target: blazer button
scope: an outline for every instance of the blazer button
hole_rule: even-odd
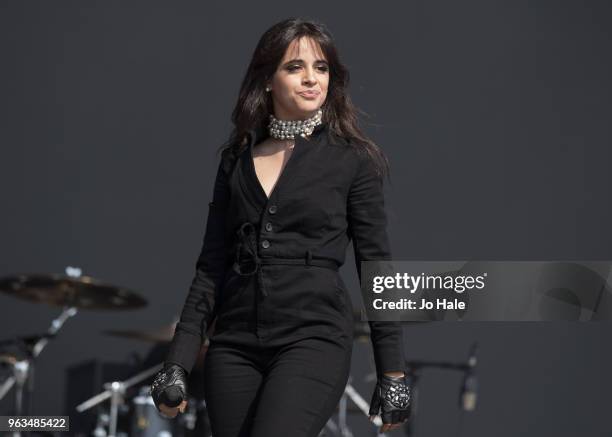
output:
[[[270,247],[270,242],[267,240],[263,240],[261,244],[263,248],[267,249],[268,248]]]
[[[277,211],[277,206],[275,205],[271,205],[273,206],[270,206],[268,210],[270,214],[275,214]]]
[[[266,231],[271,232],[272,230],[272,224],[269,222],[268,221],[265,225],[265,227]]]

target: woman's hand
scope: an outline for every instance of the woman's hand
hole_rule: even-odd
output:
[[[411,390],[407,382],[405,375],[400,372],[398,376],[393,376],[389,374],[384,374],[378,380],[373,394],[369,413],[371,422],[380,413],[383,423],[379,432],[382,433],[393,430],[399,427],[409,419],[411,411]]]
[[[165,364],[164,368],[157,374],[151,386],[150,393],[157,409],[165,416],[169,418],[174,418],[179,412],[184,413],[187,403],[187,373],[183,368],[175,364]]]

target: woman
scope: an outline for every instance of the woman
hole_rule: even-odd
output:
[[[196,274],[188,295],[163,369],[157,376],[150,391],[159,410],[170,418],[185,410],[186,376],[192,368],[205,332],[216,315],[215,326],[205,360],[205,398],[214,437],[245,436],[317,436],[335,409],[348,380],[353,338],[353,311],[349,296],[337,269],[343,264],[348,241],[353,240],[358,273],[361,260],[390,259],[382,183],[388,167],[384,154],[356,126],[356,111],[347,93],[348,71],[340,62],[330,34],[320,23],[290,18],[271,27],[260,39],[245,77],[232,118],[235,128],[224,149],[217,173],[202,250],[196,266]],[[378,379],[370,409],[370,420],[380,413],[383,420],[382,432],[398,427],[409,418],[410,394],[403,372],[402,333],[400,323],[370,322]]]

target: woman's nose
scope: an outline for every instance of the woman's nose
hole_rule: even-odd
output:
[[[316,77],[314,73],[314,69],[308,68],[307,68],[303,70],[305,71],[303,80],[305,83],[309,83],[311,84],[316,82]]]

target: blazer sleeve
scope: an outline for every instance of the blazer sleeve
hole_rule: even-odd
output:
[[[360,157],[357,173],[349,191],[347,212],[349,231],[353,241],[356,268],[361,282],[361,261],[378,260],[391,260],[391,255],[389,239],[387,233],[387,221],[384,203],[383,180],[377,173],[373,161],[368,157]],[[393,371],[403,371],[405,367],[403,349],[403,329],[400,322],[374,321],[369,321],[375,361],[378,374]]]
[[[177,364],[184,368],[187,372],[191,371],[201,348],[205,333],[214,317],[215,303],[224,277],[227,260],[228,245],[226,229],[226,215],[229,204],[229,188],[227,171],[223,166],[223,157],[219,165],[214,185],[213,198],[209,205],[208,216],[201,250],[196,263],[195,274],[185,300],[183,308],[165,362]]]

